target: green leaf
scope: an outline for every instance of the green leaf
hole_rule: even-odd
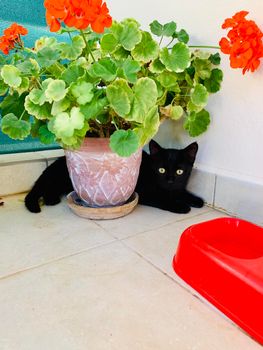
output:
[[[55,142],[55,135],[51,132],[48,130],[47,125],[43,125],[39,128],[38,133],[38,135],[41,143],[46,144],[50,144]]]
[[[40,66],[46,68],[44,67],[48,67],[54,64],[61,57],[60,52],[58,49],[49,47],[44,47],[44,48],[37,52],[37,61]]]
[[[17,67],[19,70],[21,72],[25,74],[31,74],[35,76],[39,73],[40,69],[40,68],[36,60],[31,58],[28,60],[18,64]]]
[[[162,49],[160,53],[160,58],[161,62],[165,65],[168,70],[176,72],[182,72],[187,68],[190,66],[190,51],[187,45],[183,43],[178,43],[173,46],[173,47],[170,54],[168,49],[166,48]]]
[[[219,53],[214,53],[216,54],[212,54],[209,58],[209,60],[210,60],[212,64],[217,65],[219,65],[221,61],[221,58]]]
[[[85,46],[86,46],[84,40],[81,36],[75,36],[70,44],[68,43],[61,43],[60,42],[59,47],[61,51],[61,57],[62,59],[75,60],[80,56]]]
[[[38,89],[34,88],[29,94],[29,97],[30,99],[34,104],[42,106],[46,101],[47,97],[46,99],[45,91],[43,90]]]
[[[0,55],[0,66],[3,66],[6,61],[7,63],[7,58],[2,55]]]
[[[133,93],[126,80],[122,79],[119,79],[107,86],[106,93],[106,95],[110,104],[110,105],[118,115],[123,117],[127,115],[130,111],[131,107],[131,103],[133,99]]]
[[[207,111],[203,109],[203,110],[197,113],[193,112],[191,112],[189,116],[187,118],[184,124],[184,127],[188,132],[191,137],[195,137],[198,136],[207,130],[208,126],[210,123],[210,116],[208,112]]]
[[[84,122],[84,124],[82,128],[80,129],[75,129],[73,135],[68,137],[67,136],[63,136],[61,139],[57,138],[56,137],[57,140],[61,145],[64,149],[70,147],[70,149],[79,149],[79,148],[83,142],[84,138],[86,134],[89,129],[89,126],[87,122]],[[51,121],[48,125],[48,129],[50,126]]]
[[[15,88],[19,87],[22,82],[22,78],[20,76],[21,73],[20,73],[19,69],[14,66],[10,65],[4,65],[1,70],[1,76],[6,84],[10,86],[11,87]]]
[[[55,80],[49,78],[45,80],[44,80],[42,84],[42,89],[40,89],[34,88],[34,89],[30,91],[29,96],[30,100],[36,105],[40,105],[41,106],[46,102],[52,103],[52,99],[47,97],[45,93],[50,83]]]
[[[78,103],[78,104],[83,105],[90,102],[92,99],[94,95],[93,91],[93,85],[90,83],[82,80],[78,80],[74,85],[73,83],[70,89],[72,94],[76,99]]]
[[[211,62],[207,59],[202,59],[196,58],[193,63],[194,68],[195,66],[195,71],[198,76],[202,79],[208,79],[211,75],[211,66],[212,68]]]
[[[167,23],[163,26],[163,30],[162,35],[165,36],[169,37],[173,35],[175,33],[177,25],[176,24],[174,21],[170,21],[172,22]]]
[[[163,25],[162,25],[156,20],[154,20],[150,25],[150,29],[152,33],[158,36],[162,36],[163,34]]]
[[[158,93],[156,83],[151,78],[145,77],[146,78],[141,78],[137,80],[136,84],[134,86],[134,99],[131,110],[130,114],[126,118],[127,120],[134,121],[142,123],[146,115],[153,106],[157,103]]]
[[[65,98],[61,100],[56,102],[53,102],[51,112],[52,115],[54,116],[60,113],[65,111],[69,108],[70,104],[70,100],[67,98]]]
[[[30,133],[31,126],[30,122],[23,120],[19,120],[13,113],[9,113],[2,118],[1,123],[1,128],[3,133],[7,135],[11,138],[17,140],[22,140],[26,138]]]
[[[130,130],[117,130],[111,135],[110,140],[110,146],[111,150],[119,155],[119,156],[124,157],[128,157],[130,156],[138,150],[139,146],[139,139],[137,135],[134,131]]]
[[[157,58],[159,53],[159,46],[157,42],[151,37],[150,33],[146,32],[142,32],[142,40],[135,47],[132,51],[131,53],[134,59],[138,61],[142,61],[142,62],[146,63],[153,60]]]
[[[49,83],[47,88],[45,92],[45,94],[47,98],[52,100],[53,101],[59,101],[63,99],[66,95],[68,90],[64,81],[62,80],[54,80]]]
[[[54,37],[40,37],[37,41],[36,39],[35,45],[34,47],[36,52],[40,51],[41,50],[45,47],[52,48],[52,49],[56,48],[58,43],[56,38]]]
[[[206,87],[201,84],[196,84],[196,85],[193,90],[192,88],[190,95],[190,98],[193,104],[204,107],[207,103],[209,94],[208,93]]]
[[[25,77],[22,77],[22,81],[18,88],[16,88],[16,89],[19,94],[20,95],[25,92],[29,90],[29,78]]]
[[[153,106],[149,111],[145,117],[144,122],[142,126],[138,126],[134,131],[138,136],[140,141],[140,145],[142,146],[149,142],[150,139],[154,137],[157,132],[159,128],[160,122],[158,110],[158,106]]]
[[[158,36],[164,36],[169,37],[173,35],[175,33],[177,25],[176,24],[174,21],[172,21],[163,25],[161,24],[156,20],[150,24],[150,29],[152,33]]]
[[[25,105],[24,105],[26,110],[29,114],[34,116],[38,119],[43,120],[52,118],[51,117],[51,106],[50,104],[46,102],[41,106],[37,105],[39,104],[34,104],[30,99],[29,94],[25,99]]]
[[[210,78],[205,80],[204,83],[204,84],[206,88],[209,93],[215,93],[220,90],[221,86],[221,83],[223,79],[223,72],[219,69],[216,68],[211,71],[211,75]]]
[[[70,66],[62,73],[61,78],[63,80],[69,85],[74,82],[79,78],[84,76],[85,71],[84,70],[81,66],[75,64]]]
[[[95,96],[90,103],[83,106],[82,105],[80,110],[83,115],[84,115],[86,120],[92,119],[96,119],[99,115],[104,113],[105,112],[105,108],[108,104],[108,101],[106,97],[98,98],[100,97]]]
[[[183,29],[181,29],[177,34],[177,39],[181,42],[187,44],[189,40],[189,36],[187,32]]]
[[[80,112],[80,108],[76,107],[73,107],[70,112],[70,113],[63,112],[57,115],[49,122],[48,127],[51,132],[55,134],[57,138],[62,140],[63,143],[63,138],[67,138],[73,136],[75,128],[76,129],[82,129],[84,125],[84,115]]]
[[[149,70],[153,73],[161,73],[165,70],[165,66],[163,64],[159,59],[160,58],[158,58],[154,60],[150,63],[149,68]]]
[[[117,47],[118,43],[118,41],[112,33],[106,33],[108,34],[104,34],[102,38],[100,43],[101,47],[102,50],[104,54],[113,53]]]
[[[5,115],[9,113],[15,113],[13,114],[20,116],[24,111],[24,115],[23,119],[29,118],[29,114],[25,111],[25,107],[24,106],[26,94],[19,95],[16,91],[11,95],[7,95],[3,100],[0,105],[0,113],[1,115]]]
[[[120,23],[116,23],[112,25],[111,30],[116,39],[121,46],[126,50],[131,51],[141,40],[141,32],[138,27],[138,23],[133,21],[127,20],[125,20]]]
[[[178,105],[173,105],[175,106],[171,106],[170,113],[170,118],[173,120],[177,120],[181,118],[183,116],[184,112],[183,108],[182,107]]]
[[[1,96],[5,95],[8,90],[8,85],[3,82],[5,81],[1,80],[0,81],[0,96]]]
[[[198,106],[194,104],[193,103],[190,99],[187,104],[187,111],[190,112],[196,112],[196,113],[201,111],[203,108],[203,106]]]
[[[47,123],[44,122],[46,121],[42,121],[40,120],[34,119],[32,124],[31,125],[31,129],[30,133],[32,137],[37,138],[39,137],[39,128]]]
[[[125,50],[121,45],[120,47],[116,47],[118,48],[111,54],[115,57],[114,58],[118,60],[125,59],[128,57],[129,57],[129,51]]]
[[[112,81],[116,78],[117,74],[117,66],[115,62],[112,59],[108,58],[104,58],[99,61],[94,63],[88,73],[94,76],[99,77],[104,80],[107,81]]]
[[[180,89],[178,83],[178,79],[176,73],[172,72],[165,71],[158,75],[157,79],[163,87],[167,89],[167,90],[171,90],[176,92],[180,92]]]
[[[125,78],[131,83],[135,83],[137,79],[137,72],[141,70],[140,64],[136,61],[135,61],[130,58],[129,58],[125,60],[122,67]]]

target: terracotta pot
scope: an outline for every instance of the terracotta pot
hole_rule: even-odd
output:
[[[103,138],[86,138],[79,150],[65,150],[67,165],[74,189],[78,196],[90,206],[94,207],[111,206],[121,205],[127,201],[134,191],[137,182],[141,160],[142,153],[141,149],[129,157],[121,157],[111,151],[109,144],[109,139]]]

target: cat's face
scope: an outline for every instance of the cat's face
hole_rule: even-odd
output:
[[[193,165],[198,148],[198,146],[196,142],[181,150],[173,149],[165,149],[160,146],[154,141],[152,140],[149,145],[152,169],[154,173],[156,181],[160,187],[166,190],[184,190],[187,184],[190,175],[192,170]]]

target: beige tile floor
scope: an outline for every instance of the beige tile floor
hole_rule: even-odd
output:
[[[255,350],[263,348],[211,307],[193,295],[191,291],[181,285],[171,266],[172,259],[181,233],[191,224],[223,216],[223,214],[207,207],[193,210],[188,215],[179,215],[148,207],[138,206],[133,213],[124,218],[108,221],[91,221],[77,217],[69,210],[65,201],[56,207],[45,207],[40,214],[31,214],[25,210],[22,195],[3,198],[5,203],[0,209],[0,350],[171,350]]]

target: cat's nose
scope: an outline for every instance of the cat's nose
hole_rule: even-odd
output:
[[[168,183],[169,184],[173,184],[174,182],[174,180],[171,176],[170,179],[169,177],[167,181]]]

